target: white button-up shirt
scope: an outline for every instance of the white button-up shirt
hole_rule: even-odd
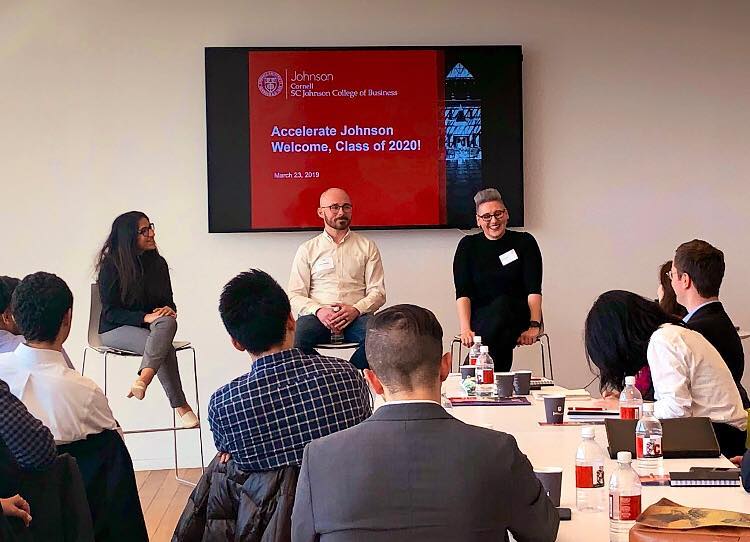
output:
[[[714,422],[727,423],[742,430],[746,429],[747,419],[737,387],[727,366],[716,349],[699,333],[677,325],[665,324],[652,334],[647,350],[647,357],[655,393],[654,412],[657,418],[708,417]]]
[[[7,383],[12,393],[22,401],[32,415],[40,420],[50,429],[57,444],[63,444],[84,439],[89,435],[96,434],[108,429],[116,429],[117,425],[110,408],[106,397],[93,381],[68,368],[61,352],[30,347],[21,343],[14,352],[0,354],[0,378]]]
[[[314,314],[321,308],[337,302],[354,306],[362,314],[374,312],[385,303],[384,271],[379,251],[374,242],[355,232],[349,231],[338,245],[325,231],[301,245],[295,256],[288,286],[288,291],[293,315],[300,316]]]

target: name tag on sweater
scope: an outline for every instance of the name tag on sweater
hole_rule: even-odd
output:
[[[518,256],[515,250],[512,249],[500,255],[499,258],[503,266],[505,266],[514,261],[518,260]]]
[[[329,256],[325,256],[317,259],[312,267],[312,272],[317,272],[332,269],[334,268],[333,258]]]

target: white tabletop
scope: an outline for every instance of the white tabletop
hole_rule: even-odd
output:
[[[467,423],[510,433],[516,438],[520,448],[528,457],[535,467],[563,467],[563,480],[560,506],[572,508],[572,520],[561,522],[557,541],[608,541],[608,513],[579,513],[575,508],[575,453],[580,441],[580,426],[540,426],[538,422],[545,420],[544,403],[529,397],[532,406],[483,407],[463,406],[448,409],[453,416]],[[644,509],[664,497],[683,505],[726,509],[746,513],[750,511],[750,495],[740,487],[688,487],[648,486],[643,488],[642,499]],[[664,461],[665,471],[686,471],[692,466],[706,466],[729,467],[733,466],[725,457],[711,459],[670,459]],[[596,441],[606,450],[607,443],[604,425],[595,425]],[[457,395],[457,379],[451,376],[444,386],[445,393],[450,396]],[[616,465],[615,461],[608,459],[605,465],[605,478],[607,482]],[[575,401],[575,406],[585,406],[587,401]]]

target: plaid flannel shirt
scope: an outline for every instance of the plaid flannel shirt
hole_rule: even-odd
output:
[[[229,452],[239,468],[246,471],[262,471],[289,465],[301,465],[304,448],[310,441],[356,425],[372,415],[371,396],[363,377],[349,362],[294,348],[259,358],[255,362],[251,371],[220,388],[212,396],[209,403],[208,418],[216,447],[221,452]]]
[[[0,446],[6,447],[11,455],[23,469],[41,469],[51,464],[58,455],[53,437],[49,429],[43,425],[41,421],[32,416],[22,402],[11,393],[8,385],[0,379]]]

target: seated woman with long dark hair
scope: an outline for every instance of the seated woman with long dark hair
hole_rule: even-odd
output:
[[[616,290],[604,293],[594,303],[586,319],[584,336],[587,360],[598,368],[601,389],[622,389],[625,376],[635,375],[647,364],[650,370],[654,389],[655,406],[654,411],[657,418],[708,417],[712,420],[722,452],[729,458],[744,453],[747,415],[743,409],[741,399],[728,368],[717,351],[702,335],[683,326],[681,320],[664,312],[657,303],[630,292]]]
[[[196,427],[199,422],[187,401],[182,387],[173,340],[177,330],[176,311],[167,262],[158,252],[155,240],[154,226],[146,215],[138,210],[119,215],[114,221],[109,235],[97,258],[98,283],[102,304],[99,332],[103,344],[110,347],[136,352],[144,356],[137,377],[127,396],[142,399],[154,376],[158,376],[172,407],[176,409],[184,427]]]

